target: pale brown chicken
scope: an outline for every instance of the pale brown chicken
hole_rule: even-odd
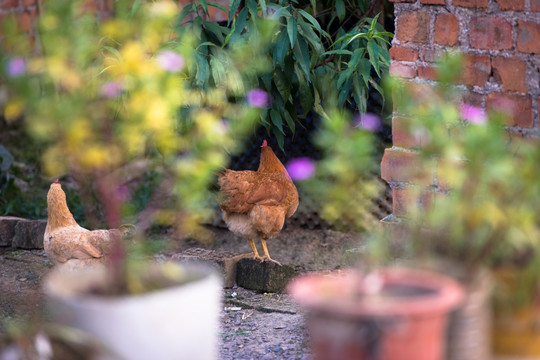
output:
[[[286,219],[293,215],[299,205],[298,192],[286,169],[264,139],[261,149],[260,165],[257,171],[235,171],[227,169],[219,175],[218,183],[220,187],[221,195],[220,207],[222,211],[223,218],[230,231],[240,236],[247,237],[253,252],[254,258],[262,261],[267,260],[278,263],[270,257],[267,246],[266,241],[280,232]],[[255,237],[260,239],[264,253],[263,258],[259,255],[254,241]]]
[[[130,226],[123,226],[119,229],[103,230],[96,230],[90,231],[78,225],[70,211],[67,205],[65,192],[62,190],[61,185],[58,180],[51,185],[47,195],[48,213],[48,217],[47,224],[44,236],[44,248],[48,258],[55,263],[64,263],[71,259],[83,259],[102,258],[109,254],[114,240],[125,238],[132,229]]]

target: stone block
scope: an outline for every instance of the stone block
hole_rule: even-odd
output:
[[[12,245],[13,248],[31,249],[43,249],[43,239],[47,222],[46,220],[28,220],[24,219],[18,222],[15,226],[15,230]]]
[[[20,221],[25,221],[25,219],[16,217],[4,216],[0,218],[0,247],[12,246],[13,239],[15,235],[15,228],[16,224]]]
[[[293,277],[304,271],[302,267],[286,265],[281,266],[272,262],[266,261],[262,262],[251,258],[245,258],[238,261],[236,279],[237,285],[246,289],[272,293],[279,293],[284,292],[287,285]]]
[[[224,286],[229,289],[235,285],[237,276],[237,264],[239,260],[246,258],[252,257],[252,253],[244,254],[236,254],[228,252],[224,252],[204,249],[200,248],[191,248],[177,254],[174,254],[171,259],[183,263],[205,263],[215,268],[222,273],[224,281]]]

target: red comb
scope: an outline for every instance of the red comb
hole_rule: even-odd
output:
[[[59,184],[59,179],[58,179],[54,182],[57,184]]]
[[[265,147],[268,146],[266,138],[264,141],[263,139],[263,142],[261,146],[261,147]]]

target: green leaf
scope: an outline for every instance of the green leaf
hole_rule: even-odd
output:
[[[132,16],[136,14],[142,6],[143,2],[142,0],[135,0],[131,8],[131,13],[130,15]]]
[[[275,69],[273,76],[274,83],[278,91],[285,102],[287,102],[289,98],[291,91],[291,84],[290,79],[287,79],[284,73],[278,69]]]
[[[366,88],[360,84],[359,79],[358,81],[359,76],[354,76],[353,79],[353,96],[354,98],[359,112],[364,113],[366,112],[367,103],[366,92]]]
[[[308,20],[322,35],[323,31],[318,21],[311,15],[305,11],[301,9],[297,11],[307,20]]]
[[[229,5],[229,12],[228,21],[227,25],[229,26],[237,10],[241,0],[230,0]]]
[[[338,49],[340,50],[333,50],[325,52],[321,55],[334,55],[332,54],[341,55],[351,55],[353,54],[352,51],[343,49]]]
[[[348,98],[349,98],[350,91],[351,89],[352,77],[347,77],[346,80],[341,88],[339,92],[338,100],[338,104],[339,106],[343,106]]]
[[[339,91],[347,81],[348,80],[349,80],[353,72],[353,69],[351,68],[347,68],[346,70],[341,72],[338,77],[337,84],[336,82],[336,87]]]
[[[304,72],[306,78],[309,83],[310,79],[310,62],[309,49],[307,44],[303,37],[298,37],[297,42],[294,47],[294,53],[299,64],[301,68]]]
[[[379,47],[377,46],[373,40],[369,40],[367,44],[367,48],[369,56],[369,60],[370,62],[373,66],[376,72],[379,77],[381,76],[379,69]]]
[[[218,85],[222,83],[226,76],[226,72],[224,67],[220,60],[219,60],[213,56],[210,59],[210,65],[213,79],[215,84]]]
[[[241,37],[241,34],[245,28],[248,22],[248,15],[249,13],[247,8],[243,8],[238,15],[236,19],[235,30],[230,40],[230,41],[234,42],[239,38]]]
[[[287,18],[287,31],[289,38],[291,46],[291,50],[293,48],[295,43],[296,43],[296,39],[298,31],[297,23],[295,18],[291,16],[292,17]]]
[[[198,81],[197,80],[197,85],[204,88],[207,84],[210,75],[208,62],[206,58],[206,57],[199,53],[197,53],[196,56],[196,61],[197,73],[196,77]]]
[[[245,0],[245,2],[253,19],[257,19],[258,17],[258,9],[257,2],[254,0]]]
[[[212,42],[207,41],[205,42],[204,42],[198,45],[197,49],[198,49],[205,46],[209,46],[218,47],[218,45],[216,45],[216,44]]]
[[[282,30],[280,35],[278,39],[275,44],[275,47],[273,53],[273,63],[279,65],[283,68],[284,66],[284,60],[288,50],[289,44],[289,40],[286,31]]]
[[[335,4],[336,12],[337,15],[340,21],[344,21],[342,20],[344,19],[346,14],[346,10],[345,5],[343,0],[337,0]]]
[[[262,10],[263,16],[266,15],[266,11],[267,7],[266,2],[265,0],[259,0],[259,4],[260,4]]]
[[[175,28],[183,28],[181,25],[183,22],[185,18],[189,13],[194,11],[195,10],[195,6],[193,4],[189,4],[185,6],[184,6],[177,18],[176,25],[175,23]]]
[[[200,5],[201,4],[204,11],[207,16],[208,14],[208,5],[207,0],[199,0]]]
[[[371,64],[368,59],[364,58],[359,62],[359,63],[357,67],[356,68],[357,71],[361,76],[363,80],[366,87],[368,87],[369,82],[371,79]]]
[[[295,132],[295,127],[296,125],[294,120],[291,116],[289,112],[287,109],[283,109],[282,113],[282,117],[285,118],[286,121],[289,128],[294,135]]]
[[[271,129],[274,131],[272,131],[278,143],[278,145],[283,151],[284,145],[284,134],[274,127]]]
[[[211,6],[219,9],[225,12],[226,13],[228,13],[228,9],[222,5],[218,3],[210,2],[209,1],[208,6]]]
[[[307,85],[300,88],[298,93],[301,107],[302,107],[303,113],[305,115],[311,110],[312,110],[314,103],[314,98],[310,86]]]
[[[324,49],[322,42],[319,36],[314,32],[312,27],[305,22],[301,20],[300,22],[299,20],[299,25],[302,31],[303,36],[308,40],[312,47],[317,57],[321,55],[321,54]]]
[[[277,128],[283,135],[285,134],[283,130],[283,122],[281,116],[278,111],[274,110],[276,109],[271,109],[270,112],[270,116],[272,123],[274,126],[274,128]]]
[[[216,22],[210,21],[204,21],[203,24],[207,31],[213,34],[221,44],[223,44],[225,40],[223,36],[222,28]]]
[[[351,69],[351,71],[354,71],[363,57],[365,52],[364,49],[359,48],[354,51],[348,64],[348,69]]]

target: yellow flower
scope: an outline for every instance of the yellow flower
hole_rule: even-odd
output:
[[[24,109],[25,105],[23,101],[19,99],[17,99],[7,103],[4,110],[4,116],[7,122],[10,122],[15,120],[22,116]]]

